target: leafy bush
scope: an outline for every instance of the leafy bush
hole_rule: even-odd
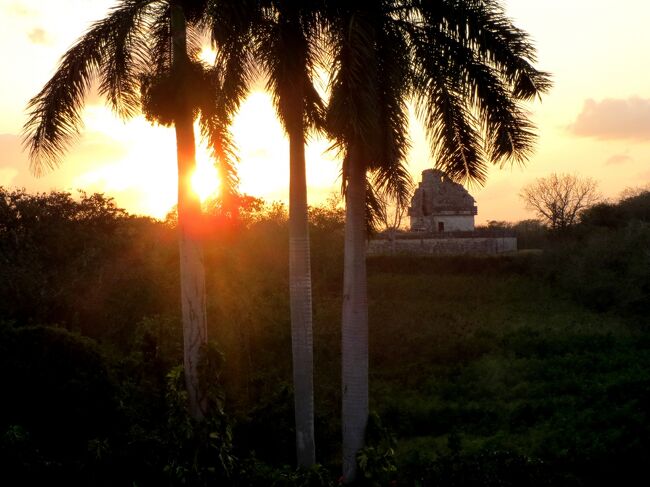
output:
[[[619,201],[615,203],[603,203],[597,204],[583,211],[581,217],[581,221],[583,225],[590,227],[623,228],[629,224],[635,222],[641,222],[650,223],[650,191],[641,191],[630,196],[624,197]]]
[[[82,478],[90,455],[89,446],[105,442],[119,422],[116,387],[110,377],[107,363],[96,343],[89,339],[60,329],[49,327],[24,327],[17,330],[4,325],[0,330],[0,379],[6,392],[0,402],[0,457],[6,462],[2,475],[19,478],[26,476],[26,482],[50,479]]]
[[[308,469],[297,469],[287,466],[279,467],[275,467],[260,461],[253,457],[240,462],[238,471],[233,481],[232,485],[236,487],[334,487],[335,483],[333,482],[331,473],[321,465],[315,465]]]
[[[581,303],[599,311],[608,311],[612,310],[644,316],[650,312],[650,224],[636,223],[616,231],[604,231],[594,232],[581,239],[560,244],[543,257],[539,263],[541,272],[568,292]]]
[[[405,479],[401,480],[398,485],[410,485],[423,487],[434,486],[457,487],[512,487],[527,486],[531,487],[554,486],[563,485],[559,482],[558,476],[551,467],[540,460],[526,457],[513,452],[484,450],[476,453],[468,454],[454,453],[442,456],[424,466],[416,466],[415,471],[408,472]]]
[[[389,485],[394,478],[397,471],[397,467],[395,461],[395,454],[396,440],[387,428],[384,427],[378,414],[372,411],[369,416],[366,429],[365,446],[357,454],[357,461],[360,473],[362,478],[359,484],[375,487]]]
[[[207,390],[209,408],[204,420],[197,421],[188,416],[187,405],[188,401],[184,383],[184,375],[182,366],[175,367],[169,372],[166,398],[168,406],[167,424],[163,436],[165,443],[163,450],[167,453],[168,457],[163,470],[170,485],[207,486],[222,482],[231,476],[235,460],[231,453],[232,445],[232,435],[230,425],[223,410],[223,398],[221,389],[216,385],[220,363],[218,351],[212,347],[203,351],[200,372],[204,382],[207,376],[214,376]]]

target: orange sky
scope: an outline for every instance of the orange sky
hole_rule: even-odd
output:
[[[530,33],[539,51],[538,67],[553,73],[554,89],[542,102],[528,105],[540,134],[535,153],[525,168],[493,169],[485,188],[471,188],[479,206],[478,225],[492,219],[515,220],[529,217],[517,195],[524,184],[553,172],[574,172],[597,179],[604,196],[615,197],[625,188],[650,184],[650,67],[646,52],[650,42],[650,30],[645,26],[650,16],[650,3],[646,0],[619,0],[615,5],[609,0],[509,0],[503,3],[517,25]],[[37,0],[0,0],[0,54],[5,68],[0,75],[0,185],[25,187],[30,191],[56,189],[102,191],[114,196],[119,204],[134,212],[163,217],[176,198],[176,179],[174,137],[171,129],[153,128],[140,117],[125,124],[114,118],[98,99],[90,99],[84,119],[86,123],[83,135],[58,169],[37,180],[29,172],[25,155],[21,151],[19,133],[25,118],[24,109],[27,102],[51,76],[59,58],[93,20],[102,17],[113,0],[59,0],[50,3]],[[271,200],[286,200],[288,188],[288,145],[267,94],[256,90],[244,104],[232,128],[241,154],[241,190]],[[339,164],[327,150],[328,141],[315,138],[307,148],[309,196],[311,204],[318,204],[339,188]],[[421,130],[415,123],[412,128],[413,148],[408,162],[416,182],[421,171],[433,165]],[[202,155],[199,159],[204,181],[210,180],[210,162]]]

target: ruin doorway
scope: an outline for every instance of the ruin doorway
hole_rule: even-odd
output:
[[[438,232],[444,232],[444,222],[438,222],[437,224],[438,228]]]

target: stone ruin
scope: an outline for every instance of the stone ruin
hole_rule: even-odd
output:
[[[518,249],[515,233],[487,231],[483,229],[476,231],[474,221],[477,209],[474,199],[463,186],[452,181],[441,170],[429,169],[422,172],[422,179],[414,193],[408,212],[410,219],[410,232],[385,232],[368,241],[368,255],[412,255],[416,256],[439,255],[494,255],[506,252],[514,252]]]
[[[442,171],[435,169],[429,169],[422,172],[422,179],[414,193],[408,212],[410,219],[410,231],[415,232],[474,232],[474,216],[478,214],[474,199],[463,186],[450,180]]]

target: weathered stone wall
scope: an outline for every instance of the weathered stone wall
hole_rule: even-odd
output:
[[[429,169],[422,172],[422,180],[414,192],[408,212],[411,219],[411,231],[439,232],[439,222],[444,224],[443,232],[456,231],[474,231],[474,216],[477,212],[474,199],[463,186],[450,180],[441,170]]]
[[[367,255],[477,255],[493,255],[505,252],[517,251],[517,239],[513,236],[506,237],[470,237],[448,238],[431,238],[385,239],[375,239],[368,241]]]
[[[444,223],[444,231],[448,232],[459,231],[474,231],[474,215],[439,215],[433,217],[433,230],[436,231],[439,222]]]
[[[444,232],[456,232],[461,231],[466,232],[470,232],[474,230],[474,215],[436,215],[434,216],[410,216],[410,227],[424,230],[430,232],[437,232],[439,222],[444,223]]]

